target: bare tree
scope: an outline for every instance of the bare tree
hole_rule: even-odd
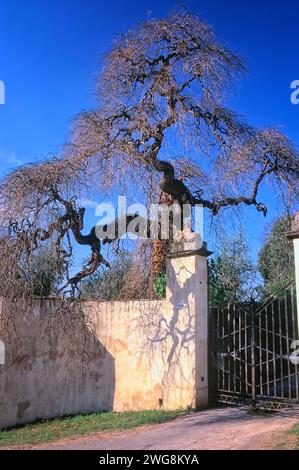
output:
[[[264,181],[278,187],[280,193],[291,198],[298,198],[297,184],[299,172],[298,153],[288,138],[275,129],[255,129],[224,105],[227,92],[245,70],[243,60],[220,44],[210,27],[199,18],[184,10],[172,14],[164,19],[147,21],[117,39],[105,57],[97,81],[98,105],[96,109],[81,113],[75,118],[70,141],[59,158],[20,168],[8,175],[2,183],[0,195],[2,218],[1,230],[2,238],[0,278],[5,284],[7,263],[11,256],[16,262],[11,274],[14,283],[18,277],[23,261],[43,240],[54,239],[58,258],[62,257],[67,265],[72,256],[71,233],[76,242],[89,245],[91,249],[91,257],[85,268],[76,275],[68,278],[67,283],[76,286],[79,281],[96,270],[100,263],[108,265],[101,254],[101,246],[93,228],[88,235],[82,235],[84,208],[77,207],[77,198],[92,186],[105,193],[117,186],[127,193],[134,187],[144,194],[147,202],[202,204],[215,215],[223,208],[242,204],[254,206],[266,216],[267,208],[259,198],[259,190]],[[154,276],[163,268],[167,243],[156,241],[154,247],[152,272]]]
[[[298,175],[298,152],[287,138],[275,129],[256,129],[246,124],[244,120],[223,105],[225,94],[237,76],[245,71],[243,60],[225,48],[218,42],[210,27],[194,15],[184,11],[170,15],[167,19],[147,21],[118,39],[106,56],[97,83],[99,107],[95,110],[81,114],[75,122],[74,138],[70,153],[89,154],[92,145],[96,145],[93,154],[103,161],[113,161],[112,168],[120,161],[124,168],[141,168],[143,179],[152,177],[152,171],[161,174],[159,201],[167,204],[175,200],[181,203],[200,204],[210,209],[215,216],[221,208],[245,204],[254,206],[266,216],[267,207],[258,199],[258,191],[263,181],[278,185],[281,192],[297,195],[296,179]],[[163,263],[162,242],[155,242],[153,273],[160,270]],[[173,141],[185,154],[168,153]],[[148,193],[148,198],[155,197]]]

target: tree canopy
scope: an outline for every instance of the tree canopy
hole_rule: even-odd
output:
[[[223,240],[217,252],[216,256],[211,259],[209,263],[209,297],[211,305],[216,306],[224,305],[229,302],[244,302],[256,297],[259,286],[257,272],[256,268],[250,257],[249,250],[243,233],[240,229],[236,234]]]
[[[273,294],[277,293],[289,283],[295,280],[294,250],[292,241],[287,239],[286,234],[290,229],[292,218],[287,215],[275,220],[271,226],[262,248],[259,253],[259,269],[263,277],[265,288],[267,294]]]
[[[290,200],[298,199],[298,152],[286,136],[275,128],[255,129],[225,105],[228,90],[235,87],[235,80],[246,71],[243,60],[220,43],[211,28],[197,16],[183,10],[162,19],[150,19],[117,38],[103,60],[96,80],[97,108],[79,113],[74,120],[70,137],[61,154],[45,161],[17,168],[3,179],[0,189],[1,224],[0,229],[0,276],[3,295],[14,296],[25,264],[30,267],[32,254],[47,240],[51,240],[57,258],[64,263],[67,272],[74,242],[91,247],[91,256],[86,266],[74,276],[66,275],[66,284],[73,287],[96,270],[101,263],[109,265],[101,253],[101,243],[92,227],[88,235],[83,235],[84,221],[84,209],[78,203],[80,197],[92,189],[106,194],[112,191],[130,192],[138,188],[148,202],[201,204],[215,215],[223,208],[241,204],[252,205],[265,215],[268,209],[259,198],[259,188],[266,182],[275,187],[277,192]],[[30,295],[30,287],[24,290],[24,295]]]

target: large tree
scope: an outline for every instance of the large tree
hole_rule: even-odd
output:
[[[101,245],[93,228],[88,235],[83,235],[84,209],[78,206],[77,197],[85,193],[88,188],[96,188],[103,193],[118,190],[126,193],[137,188],[147,202],[180,203],[201,204],[215,215],[223,208],[242,204],[254,206],[265,215],[267,208],[259,198],[259,189],[266,181],[276,187],[275,193],[298,197],[298,153],[287,137],[275,129],[255,129],[225,106],[225,97],[229,88],[235,86],[235,78],[245,71],[243,60],[220,43],[211,28],[197,16],[183,10],[172,14],[164,19],[148,20],[117,39],[103,60],[97,79],[98,107],[79,114],[74,121],[71,139],[60,156],[47,161],[16,169],[2,181],[0,197],[2,219],[1,223],[0,274],[5,294],[9,294],[19,279],[21,267],[20,260],[28,262],[32,252],[45,240],[55,239],[56,252],[67,264],[72,255],[73,240],[91,247],[91,257],[87,266],[76,275],[68,278],[68,282],[73,286],[86,276],[94,272],[101,263],[107,264],[101,253]],[[153,255],[155,276],[162,268],[168,243],[156,241]],[[7,269],[11,279],[7,283]]]

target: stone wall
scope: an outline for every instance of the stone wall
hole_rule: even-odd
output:
[[[56,416],[107,410],[137,410],[164,407],[170,409],[190,407],[206,407],[208,403],[207,312],[207,268],[206,253],[199,253],[181,257],[176,256],[168,260],[167,270],[168,280],[166,300],[156,301],[87,302],[81,304],[84,318],[77,313],[64,319],[63,310],[57,308],[57,302],[50,300],[35,300],[30,304],[26,318],[15,317],[14,334],[1,337],[5,344],[5,364],[0,366],[0,428]]]

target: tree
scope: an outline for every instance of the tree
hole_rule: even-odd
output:
[[[113,300],[119,300],[125,276],[129,272],[132,262],[132,254],[122,249],[111,265],[111,269],[107,271],[106,269],[101,268],[95,273],[83,280],[80,289],[82,299],[92,299],[112,301]]]
[[[277,293],[285,287],[287,283],[295,280],[294,252],[292,242],[287,239],[286,234],[290,229],[290,226],[293,219],[287,215],[275,220],[272,225],[262,248],[259,253],[259,269],[263,277],[266,294],[273,294]]]
[[[209,296],[211,305],[216,306],[223,305],[229,302],[244,301],[248,300],[254,295],[257,288],[257,274],[254,265],[249,256],[248,248],[242,232],[238,232],[236,236],[225,240],[221,245],[216,257],[212,258],[209,264]]]
[[[118,187],[127,192],[138,187],[147,203],[159,201],[168,205],[175,201],[181,204],[201,204],[215,215],[223,208],[241,204],[252,205],[265,215],[268,208],[258,199],[259,188],[266,181],[279,188],[279,192],[298,197],[296,182],[299,173],[298,153],[288,138],[275,129],[255,129],[225,106],[224,98],[234,79],[244,72],[245,67],[242,59],[220,44],[211,28],[198,17],[184,10],[172,14],[164,19],[148,20],[117,39],[104,59],[97,80],[98,107],[82,113],[75,119],[70,140],[59,157],[16,169],[3,180],[0,191],[2,243],[0,247],[0,279],[6,283],[6,295],[14,294],[18,280],[21,258],[29,262],[33,251],[46,240],[55,238],[57,256],[67,267],[72,255],[72,241],[90,246],[91,256],[86,266],[75,276],[67,278],[66,286],[70,284],[73,290],[81,280],[90,275],[102,264],[109,265],[101,253],[101,244],[93,227],[88,235],[83,235],[84,209],[77,206],[77,197],[95,187],[104,193]],[[157,275],[163,267],[168,243],[161,250],[161,244],[156,241],[152,270]],[[177,149],[169,158],[168,151],[175,140]],[[7,282],[8,271],[11,279]]]
[[[81,299],[91,299],[112,301],[115,300],[128,300],[139,299],[148,297],[148,254],[146,248],[141,242],[134,253],[121,249],[111,264],[111,269],[108,271],[102,267],[95,273],[83,280],[80,286],[80,295]],[[157,296],[163,297],[165,287],[162,280],[157,288]]]
[[[57,258],[51,249],[51,247],[44,246],[36,252],[35,252],[31,269],[25,269],[26,276],[23,282],[32,285],[32,294],[36,297],[48,297],[58,288],[64,277],[64,265],[61,263],[57,263]]]
[[[65,266],[58,257],[58,260],[52,246],[49,244],[40,247],[36,250],[35,250],[30,259],[30,263],[28,263],[28,258],[24,257],[19,261],[18,270],[16,277],[18,282],[15,285],[15,295],[22,298],[22,293],[28,289],[33,297],[48,297],[56,292],[64,278],[65,274]],[[5,290],[5,280],[2,280],[3,284],[1,285],[2,291]],[[9,279],[9,271],[8,273],[7,279]],[[10,268],[12,271],[13,267]]]

